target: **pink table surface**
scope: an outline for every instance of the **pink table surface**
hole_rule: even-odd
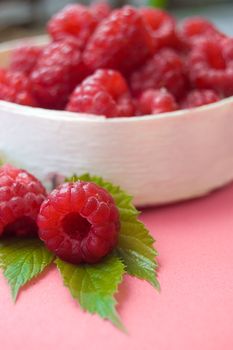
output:
[[[22,350],[49,350],[105,350],[109,349],[146,350],[233,350],[233,184],[205,198],[156,209],[148,209],[143,212],[142,219],[149,228],[157,241],[156,246],[160,253],[159,260],[160,265],[159,278],[162,288],[160,295],[148,284],[130,277],[125,278],[118,295],[120,305],[118,309],[124,323],[128,329],[128,335],[123,334],[108,323],[94,316],[82,312],[67,290],[62,284],[59,274],[53,267],[47,274],[22,292],[15,306],[11,300],[8,286],[1,275],[0,282],[0,350]]]

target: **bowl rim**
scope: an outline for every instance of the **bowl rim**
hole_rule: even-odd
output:
[[[188,109],[179,110],[171,112],[163,113],[155,115],[149,115],[126,117],[120,117],[108,118],[103,115],[97,115],[85,113],[78,113],[60,110],[52,110],[34,107],[20,105],[13,103],[1,100],[0,103],[0,111],[8,112],[21,115],[40,118],[40,119],[55,120],[74,122],[101,123],[109,124],[116,123],[138,123],[146,121],[180,118],[188,117],[186,116],[190,113],[198,114],[202,112],[208,112],[224,106],[233,104],[233,96],[221,100],[207,105]]]

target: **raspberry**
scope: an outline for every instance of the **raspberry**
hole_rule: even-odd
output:
[[[76,85],[80,83],[88,74],[87,68],[83,64],[81,53],[79,47],[73,38],[70,37],[63,40],[51,43],[44,49],[31,75],[32,86],[34,95],[39,102],[41,107],[53,109],[63,109],[68,100],[69,95]]]
[[[1,70],[0,73],[0,100],[2,100],[28,106],[36,107],[37,103],[32,95],[30,91],[31,89],[31,84],[29,80],[23,73],[19,72],[13,72]]]
[[[193,46],[199,38],[214,38],[217,40],[222,37],[225,36],[221,33],[220,33],[213,23],[212,23],[206,19],[201,17],[191,17],[184,21],[182,24],[178,29],[178,36],[181,42],[183,43],[184,47],[189,48]]]
[[[214,91],[212,90],[197,90],[197,89],[189,92],[182,102],[181,104],[182,108],[192,108],[213,103],[219,101],[220,99],[219,95]]]
[[[143,91],[150,89],[159,89],[164,87],[170,91],[174,96],[178,98],[182,97],[187,87],[187,79],[185,75],[185,66],[183,61],[181,57],[173,50],[169,48],[164,48],[159,51],[141,67],[137,70],[133,72],[130,78],[130,86],[133,93],[136,96],[140,95]]]
[[[212,38],[210,39],[204,39],[198,42],[191,52],[189,56],[188,63],[191,68],[189,73],[190,79],[194,86],[200,89],[213,89],[217,91],[217,92],[226,96],[231,96],[233,93],[233,65],[232,44],[232,39],[228,40],[224,39],[216,41],[216,40]]]
[[[96,29],[97,21],[94,14],[86,7],[82,5],[77,4],[73,4],[67,6],[61,11],[54,15],[48,23],[47,30],[54,40],[57,40],[65,37],[70,36],[74,37],[81,47],[83,48],[92,33]]]
[[[173,96],[166,89],[154,90],[151,89],[144,92],[141,96],[139,100],[139,109],[141,112],[141,114],[157,114],[161,113],[174,111],[178,109],[178,106]]]
[[[92,114],[103,115],[107,117],[126,116],[132,116],[134,113],[134,108],[127,84],[123,77],[119,72],[112,70],[101,69],[96,71],[93,75],[84,80],[80,87],[79,85],[71,96],[67,109],[67,110],[75,112],[90,113]]]
[[[71,94],[70,100],[66,108],[66,110],[73,112],[86,113],[94,114],[99,115],[103,115],[107,117],[113,117],[117,116],[117,107],[115,102],[109,93],[100,85],[94,85],[82,84],[76,88],[72,95]]]
[[[146,8],[141,8],[139,11],[142,16],[150,28],[152,29],[154,38],[156,42],[156,47],[159,48],[167,46],[173,46],[176,40],[175,27],[175,20],[166,12],[159,9],[149,8],[144,7]]]
[[[137,10],[129,6],[126,6],[121,9],[115,10],[103,21],[99,25],[89,41],[84,52],[84,61],[89,68],[93,70],[100,68],[112,68],[127,72],[143,63],[146,58],[151,55],[154,49],[153,39],[148,27]]]
[[[0,168],[0,235],[14,235],[20,237],[31,236],[37,234],[37,226],[36,221],[40,206],[46,197],[46,191],[39,181],[27,171],[15,168],[12,166],[7,164]]]
[[[106,2],[102,1],[104,2],[100,2],[92,3],[90,7],[91,12],[93,13],[97,21],[100,22],[104,19],[109,16],[112,10],[110,5]]]
[[[118,72],[114,70],[106,69],[98,69],[93,75],[86,79],[87,82],[93,82],[101,84],[114,98],[115,99],[125,94],[128,94],[129,92],[127,84],[123,76]]]
[[[39,235],[49,249],[54,252],[57,256],[66,261],[77,264],[82,262],[91,263],[96,263],[110,252],[117,244],[119,228],[120,228],[119,213],[112,197],[107,191],[93,183],[79,181],[72,183],[67,183],[62,185],[53,191],[43,203],[38,216]]]
[[[36,63],[42,51],[42,48],[34,46],[20,46],[13,51],[12,54],[10,62],[10,70],[14,71],[18,71],[23,73],[26,75],[30,74]]]
[[[6,77],[6,70],[0,67],[0,83],[4,82]]]

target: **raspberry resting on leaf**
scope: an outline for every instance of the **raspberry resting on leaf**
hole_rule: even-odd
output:
[[[111,195],[104,189],[91,182],[86,182],[79,181],[71,183],[65,183],[50,193],[48,197],[42,204],[38,218],[39,234],[45,245],[59,257],[64,260],[76,264],[84,262],[89,263],[95,263],[99,261],[111,251],[116,246],[120,227],[119,214],[118,210]]]
[[[117,69],[126,73],[143,63],[146,58],[152,55],[154,48],[153,38],[150,29],[138,11],[134,7],[126,6],[122,8],[112,11],[110,15],[100,23],[93,34],[90,38],[84,52],[84,61],[89,68],[93,70],[100,68],[108,68]]]
[[[40,182],[31,174],[24,170],[19,169],[7,164],[0,167],[0,236],[4,235],[5,236],[11,235],[19,237],[25,237],[37,235],[37,226],[36,222],[40,207],[46,196],[46,191]]]

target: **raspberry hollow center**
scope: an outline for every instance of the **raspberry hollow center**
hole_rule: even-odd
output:
[[[62,227],[65,233],[71,237],[72,238],[80,240],[87,236],[90,230],[91,226],[87,219],[83,218],[79,213],[75,212],[72,212],[68,214],[62,219]]]

